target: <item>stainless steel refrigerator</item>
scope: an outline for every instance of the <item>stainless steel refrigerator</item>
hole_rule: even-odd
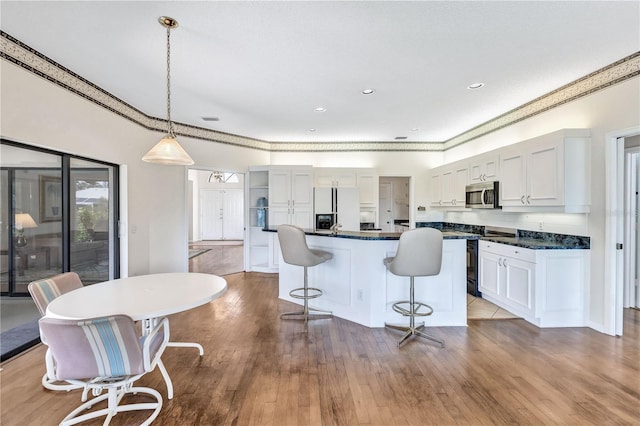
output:
[[[318,216],[331,218],[331,224],[339,223],[341,225],[340,230],[353,231],[360,231],[360,210],[359,193],[357,188],[314,188],[314,211],[317,219]]]

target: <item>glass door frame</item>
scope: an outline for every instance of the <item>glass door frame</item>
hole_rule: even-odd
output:
[[[111,206],[113,213],[112,221],[109,225],[113,231],[110,243],[112,247],[111,254],[113,261],[112,269],[113,273],[113,279],[120,278],[120,246],[119,223],[120,213],[119,190],[119,165],[90,158],[47,149],[0,138],[1,144],[27,150],[39,152],[61,157],[62,210],[61,251],[62,268],[61,272],[69,272],[71,267],[71,207],[71,183],[71,159],[77,159],[103,165],[112,169],[112,177],[109,185],[113,188]],[[42,167],[14,167],[0,166],[1,170],[7,170],[8,190],[5,199],[1,200],[2,204],[6,203],[9,214],[7,216],[8,221],[7,234],[8,241],[7,252],[8,257],[7,262],[9,271],[7,292],[0,292],[1,296],[29,296],[29,293],[18,293],[14,292],[16,285],[15,275],[16,267],[16,249],[14,245],[16,234],[14,213],[13,187],[15,180],[15,170],[46,170],[52,168]]]

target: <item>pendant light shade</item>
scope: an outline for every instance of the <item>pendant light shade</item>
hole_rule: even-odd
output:
[[[161,140],[144,155],[142,159],[143,161],[152,163],[168,165],[190,165],[195,164],[193,160],[185,150],[181,146],[175,138],[170,135],[167,135]]]
[[[163,16],[159,18],[159,23],[167,29],[167,118],[168,134],[162,139],[142,157],[143,161],[152,163],[168,165],[190,165],[195,164],[193,160],[177,141],[171,119],[171,103],[170,99],[171,95],[170,86],[170,30],[178,26],[177,21],[169,17]]]

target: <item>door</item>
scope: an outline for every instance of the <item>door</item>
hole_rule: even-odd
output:
[[[226,190],[201,190],[201,198],[200,202],[201,210],[201,240],[242,240],[244,231],[243,212],[243,193],[241,189],[230,189]]]
[[[379,183],[379,199],[381,222],[381,228],[383,232],[395,232],[395,227],[393,219],[393,211],[392,184],[389,182]]]
[[[224,191],[220,190],[201,190],[200,204],[201,208],[200,222],[201,224],[201,240],[223,240],[223,201]]]
[[[244,200],[243,191],[240,189],[229,189],[225,191],[223,198],[223,239],[228,240],[243,240],[244,236],[244,222],[243,218],[244,204]]]

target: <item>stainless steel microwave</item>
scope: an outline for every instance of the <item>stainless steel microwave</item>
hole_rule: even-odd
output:
[[[490,182],[485,182],[468,185],[466,187],[466,193],[465,208],[471,208],[494,209],[500,208],[499,201],[499,181],[492,181]]]

